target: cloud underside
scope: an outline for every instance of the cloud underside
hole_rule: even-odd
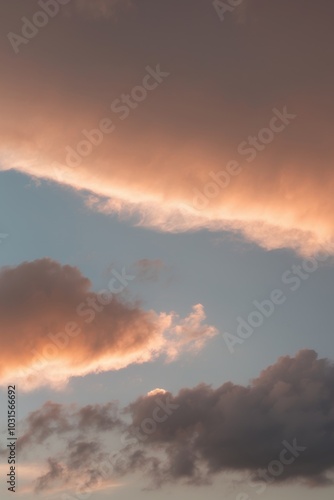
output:
[[[73,17],[77,15],[86,17],[95,21],[103,19],[112,20],[118,20],[119,15],[132,8],[133,4],[132,0],[93,0],[95,1],[87,0],[72,0],[72,3],[67,7],[67,11],[71,13]]]
[[[19,445],[23,450],[45,444],[51,438],[63,436],[65,444],[63,450],[49,457],[49,471],[37,480],[37,489],[44,490],[64,483],[74,477],[92,487],[120,480],[123,476],[138,472],[147,474],[153,487],[159,487],[167,483],[208,484],[218,474],[236,472],[245,474],[251,482],[269,486],[260,471],[277,471],[277,461],[283,460],[284,465],[279,474],[269,476],[275,484],[301,482],[311,487],[332,484],[334,462],[333,458],[334,436],[334,364],[326,359],[319,359],[315,351],[303,350],[294,357],[283,357],[265,370],[247,387],[228,382],[216,389],[203,384],[191,389],[184,388],[175,396],[165,391],[153,391],[130,404],[125,410],[132,422],[123,421],[113,404],[75,408],[49,402],[29,416],[22,427],[25,431],[22,436]],[[110,431],[120,434],[124,446],[117,453],[105,447]],[[155,415],[163,417],[165,407],[167,417],[156,423],[154,431],[147,422]],[[69,434],[74,428],[78,434]],[[276,465],[269,469],[274,460]]]
[[[10,46],[0,45],[7,70],[1,81],[0,153],[2,168],[14,168],[38,177],[52,179],[75,188],[91,190],[90,205],[99,210],[138,216],[137,223],[165,231],[185,231],[203,228],[221,231],[239,231],[248,239],[268,248],[292,247],[307,254],[322,246],[330,246],[333,238],[333,142],[331,138],[333,107],[331,96],[333,74],[329,50],[334,36],[329,21],[333,13],[333,3],[324,1],[316,13],[299,0],[292,6],[287,0],[277,3],[254,0],[246,10],[246,21],[240,24],[232,18],[221,24],[211,5],[197,1],[193,10],[175,1],[150,5],[151,16],[135,1],[135,8],[120,12],[116,22],[100,18],[71,17],[61,16],[44,28],[15,55]],[[148,64],[154,69],[157,64],[170,75],[122,120],[122,113],[110,111],[110,104],[142,83]],[[268,125],[273,115],[272,108],[284,109],[297,116],[260,151],[252,162],[247,161],[251,154],[238,154],[239,145]],[[111,118],[116,128],[74,168],[66,166],[66,147],[76,148],[84,137],[81,131],[95,129],[102,118]],[[224,171],[231,160],[239,162],[242,172],[232,178],[226,187],[215,186],[209,174]],[[8,30],[19,32],[21,25],[18,6],[1,5],[1,18],[6,19]],[[174,45],[165,45],[164,40],[166,18],[170,19],[175,41]],[[204,52],[195,26],[201,26],[208,46]],[[65,165],[66,169],[54,169],[54,162]],[[317,43],[308,35],[313,32]],[[270,36],[270,44],[262,43]],[[300,23],[300,8],[304,13]]]
[[[14,378],[24,391],[45,385],[63,387],[70,377],[123,368],[133,363],[144,363],[163,355],[167,361],[173,361],[183,351],[198,351],[217,332],[215,328],[205,324],[205,312],[200,304],[195,305],[188,317],[182,319],[175,313],[158,313],[143,310],[140,305],[111,290],[115,280],[111,280],[106,288],[97,293],[92,290],[90,281],[82,275],[77,268],[62,265],[48,258],[24,263],[15,268],[3,268],[0,272],[0,313],[2,320],[0,329],[1,355],[0,384],[7,385]],[[15,357],[11,354],[15,344]]]

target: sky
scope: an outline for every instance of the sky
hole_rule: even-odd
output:
[[[15,492],[18,498],[60,500],[151,498],[166,500],[171,497],[242,500],[290,498],[326,500],[334,496],[334,378],[333,319],[334,267],[332,97],[333,5],[332,1],[284,0],[14,0],[0,5],[2,75],[0,81],[0,372],[0,489],[3,499]],[[9,419],[15,418],[15,435],[8,433]]]

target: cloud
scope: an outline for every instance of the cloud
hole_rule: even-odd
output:
[[[130,0],[75,0],[75,6],[78,12],[85,15],[95,19],[104,18],[108,19],[116,16],[118,9],[121,8],[125,9],[130,8],[134,3]]]
[[[118,408],[116,402],[111,402],[104,405],[89,405],[79,408],[75,405],[68,407],[49,401],[44,404],[42,408],[29,414],[25,421],[25,432],[22,433],[17,442],[18,449],[24,449],[29,445],[40,445],[53,436],[59,437],[69,435],[75,431],[80,430],[81,433],[93,432],[100,433],[110,431],[121,426],[121,420],[119,419]]]
[[[36,490],[39,491],[45,489],[49,483],[49,482],[57,480],[61,478],[63,473],[63,467],[55,461],[51,459],[48,460],[49,467],[49,471],[44,476],[39,479],[37,483]]]
[[[204,323],[206,316],[203,306],[198,304],[193,306],[193,310],[188,317],[182,320],[178,324],[171,328],[170,341],[167,348],[167,353],[169,361],[176,359],[179,354],[179,349],[196,352],[203,348],[208,339],[214,337],[217,333],[217,329]]]
[[[63,266],[49,259],[43,259],[31,262],[26,262],[14,268],[1,268],[0,273],[0,315],[2,319],[0,328],[1,352],[0,384],[5,385],[15,378],[23,390],[50,384],[57,388],[63,386],[70,377],[124,368],[130,364],[148,362],[164,354],[169,358],[171,353],[198,349],[217,332],[215,328],[204,324],[205,314],[202,305],[194,306],[193,311],[187,318],[181,319],[174,311],[169,314],[143,310],[138,303],[126,302],[119,292],[125,287],[120,284],[134,278],[121,271],[109,280],[108,288],[97,293],[92,290],[90,281],[82,275],[78,269],[67,265]],[[15,357],[11,354],[15,344]]]
[[[135,263],[135,268],[137,271],[136,275],[140,279],[144,281],[157,281],[161,272],[165,269],[165,265],[163,261],[159,259],[141,259]]]
[[[176,1],[158,2],[152,0],[143,4],[137,2],[131,16],[123,15],[111,27],[103,18],[89,24],[82,16],[73,21],[63,16],[51,22],[15,54],[4,38],[0,50],[7,70],[0,83],[1,108],[0,129],[1,135],[0,150],[2,169],[14,168],[38,177],[52,179],[77,189],[89,189],[98,201],[93,207],[137,217],[137,223],[164,231],[186,231],[204,228],[217,231],[234,231],[268,249],[288,246],[306,254],[332,244],[334,231],[333,170],[334,151],[330,131],[333,125],[332,84],[333,74],[330,48],[334,41],[334,34],[329,20],[333,17],[333,2],[326,0],[315,11],[312,3],[306,6],[304,0],[272,2],[255,0],[247,5],[247,21],[243,23],[221,23],[211,4],[195,0],[190,4]],[[80,149],[79,143],[88,138],[82,133],[96,129],[104,117],[112,120],[116,130],[105,134],[101,144],[91,147],[91,154],[82,157],[76,167],[66,165],[67,148]],[[149,91],[146,99],[127,105],[119,102],[143,82],[148,64],[154,69],[159,64],[161,70],[171,75],[155,89]],[[0,7],[0,17],[5,30],[20,33],[25,2],[5,2]],[[237,161],[242,169],[241,173],[231,177],[227,187],[221,188],[211,176],[226,170],[230,160]],[[268,130],[275,109],[283,114],[285,106],[288,114],[297,116],[283,130],[278,120],[272,142]],[[247,146],[249,137],[260,134],[263,139],[259,146]],[[66,166],[62,175],[54,166],[54,161]],[[172,30],[175,43],[165,44]]]
[[[292,445],[296,443],[299,448],[298,458],[284,468],[283,472],[274,479],[278,482],[302,481],[309,485],[324,484],[331,481],[327,474],[333,472],[334,464],[332,451],[334,446],[333,434],[334,418],[334,364],[326,359],[319,359],[314,351],[302,350],[293,358],[288,356],[280,358],[276,363],[265,370],[248,386],[239,386],[229,382],[216,389],[203,384],[193,389],[183,389],[169,401],[179,407],[156,432],[148,435],[144,443],[145,451],[163,446],[167,459],[160,463],[160,474],[154,473],[161,483],[179,478],[190,482],[199,481],[206,470],[206,477],[228,471],[250,472],[255,480],[259,480],[259,469],[267,469],[272,460],[278,460],[286,442]],[[154,399],[146,396],[139,399],[129,406],[133,428],[139,427],[155,405]],[[188,464],[185,468],[184,455]]]
[[[96,441],[99,445],[90,458],[88,453],[83,465],[77,461],[76,474],[85,474],[90,459],[95,461],[97,449],[108,472],[103,477],[104,481],[114,480],[128,474],[136,473],[147,474],[155,487],[178,481],[189,484],[209,484],[215,475],[233,471],[251,475],[251,479],[256,483],[264,481],[261,471],[270,472],[271,464],[282,459],[285,465],[280,474],[271,475],[269,483],[301,482],[309,486],[332,484],[334,435],[334,363],[326,359],[320,359],[313,350],[302,350],[294,357],[284,356],[266,369],[246,387],[227,382],[216,389],[204,384],[191,389],[183,388],[174,396],[165,390],[153,391],[131,403],[121,413],[131,418],[131,422],[124,421],[116,427],[110,426],[110,430],[122,431],[123,448],[116,453],[104,448],[100,432],[107,431],[106,427],[97,432],[96,417],[90,419],[86,426],[78,425],[76,431],[88,433],[91,425]],[[36,434],[40,442],[46,442],[50,425],[55,429],[63,429],[61,417],[62,413],[58,411],[56,418],[58,425],[52,419],[50,424],[46,417],[48,408],[43,407],[34,413],[26,428],[26,435],[33,435],[35,421],[47,429]],[[66,468],[71,468],[71,454],[88,445],[81,444],[81,438],[76,439],[71,438],[57,458]],[[90,470],[100,476],[99,467],[96,463]],[[101,413],[101,407],[90,409],[92,415]],[[154,432],[148,421],[157,418]],[[50,464],[50,474],[55,469]],[[65,405],[62,412],[69,412]],[[168,417],[163,418],[164,410]]]
[[[76,491],[82,491],[104,489],[117,486],[117,481],[108,479],[101,484],[101,473],[97,473],[96,469],[106,460],[106,453],[102,451],[102,444],[96,438],[96,434],[100,438],[103,432],[105,437],[115,430],[121,431],[125,425],[119,417],[119,411],[117,402],[112,402],[101,405],[97,404],[80,407],[74,404],[64,405],[47,401],[40,409],[30,413],[23,423],[21,434],[16,443],[18,452],[20,453],[23,471],[28,468],[30,472],[29,479],[35,478],[35,484],[27,485],[26,491],[36,490],[36,492],[47,491],[51,493],[69,490]],[[43,451],[53,449],[53,445],[61,442],[65,443],[67,459],[56,457],[48,457],[43,464]],[[40,461],[38,467],[30,468],[29,452],[38,449],[38,457]],[[0,450],[0,455],[7,455],[7,447]]]

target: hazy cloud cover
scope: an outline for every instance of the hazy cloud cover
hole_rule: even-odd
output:
[[[0,472],[8,471],[8,454],[18,453],[17,470],[9,474],[20,495],[56,498],[65,492],[85,499],[92,493],[102,496],[123,485],[116,499],[139,494],[139,488],[160,489],[161,500],[172,494],[216,497],[221,484],[223,497],[234,481],[252,487],[287,486],[287,497],[306,498],[312,487],[325,500],[334,487],[334,366],[332,349],[333,293],[332,258],[321,266],[317,263],[334,254],[333,28],[334,0],[226,0],[12,0],[0,3],[0,56],[3,70],[0,82],[0,244],[0,385],[4,398]],[[231,358],[219,332],[229,332],[257,315],[261,330]],[[17,440],[10,433],[17,418]],[[6,447],[6,432],[15,442]],[[131,267],[115,267],[121,260]],[[0,486],[7,493],[5,480]]]
[[[330,132],[333,124],[333,76],[331,48],[334,42],[331,21],[334,7],[330,0],[324,0],[316,5],[311,0],[279,1],[251,0],[221,22],[211,3],[200,0],[168,1],[156,0],[132,1],[132,8],[123,8],[128,2],[85,2],[79,5],[102,16],[65,15],[73,6],[63,5],[61,12],[14,54],[10,41],[5,37],[1,40],[0,53],[7,70],[1,81],[0,151],[3,168],[14,168],[81,189],[88,189],[101,198],[95,209],[136,214],[138,223],[166,231],[184,231],[201,228],[241,231],[248,238],[267,248],[291,247],[309,253],[333,240],[333,143]],[[31,20],[37,5],[21,1],[3,3],[0,8],[1,27],[4,32],[21,33],[23,12]],[[94,136],[90,154],[77,157],[78,144],[107,117],[115,129],[104,134],[103,141]],[[166,76],[146,79],[151,88],[144,99],[138,88],[147,74],[147,66]],[[109,8],[118,10],[116,22],[103,15]],[[139,99],[124,103],[135,87]],[[53,163],[65,164],[62,176]]]

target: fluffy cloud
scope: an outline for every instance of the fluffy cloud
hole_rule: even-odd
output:
[[[1,356],[0,383],[5,385],[15,378],[23,389],[28,389],[47,384],[62,386],[70,377],[123,368],[130,364],[147,362],[164,353],[170,360],[182,351],[197,350],[211,337],[217,333],[215,328],[204,324],[205,314],[202,305],[194,306],[193,311],[187,318],[181,319],[173,312],[169,314],[143,310],[138,303],[134,304],[124,299],[120,293],[126,279],[133,279],[122,271],[116,280],[115,275],[110,279],[107,290],[96,293],[92,291],[90,281],[82,275],[77,268],[60,264],[47,258],[31,262],[26,262],[15,268],[3,268],[0,272],[0,314],[2,319],[0,328]],[[15,344],[15,356],[11,355]]]
[[[295,358],[283,357],[265,370],[248,387],[240,386],[227,382],[216,390],[204,384],[192,389],[182,389],[177,396],[171,398],[170,402],[179,408],[153,434],[147,434],[144,444],[146,454],[148,447],[157,448],[163,444],[168,460],[160,463],[160,482],[171,481],[177,477],[192,482],[201,480],[204,470],[209,475],[231,470],[252,472],[253,479],[259,480],[261,469],[267,469],[272,460],[278,460],[286,442],[297,445],[301,450],[296,460],[285,466],[283,472],[275,477],[276,481],[302,480],[311,485],[329,483],[328,472],[333,471],[334,425],[334,364],[325,359],[319,359],[314,351],[304,350],[298,353]],[[143,397],[128,407],[133,419],[131,429],[140,427],[145,418],[152,413],[155,404],[153,397]],[[156,471],[154,477],[159,478]]]
[[[248,238],[267,248],[292,247],[302,252],[311,252],[323,245],[330,246],[334,232],[333,170],[334,150],[330,132],[333,124],[332,84],[333,76],[331,47],[334,41],[332,26],[333,2],[325,0],[315,10],[313,2],[254,0],[248,4],[244,23],[235,22],[238,9],[221,24],[211,4],[200,0],[159,2],[151,0],[142,4],[136,1],[134,10],[120,13],[116,22],[59,16],[42,29],[15,55],[8,40],[2,40],[0,49],[6,71],[0,83],[1,116],[0,120],[2,168],[14,168],[36,176],[53,179],[78,189],[90,189],[97,197],[96,208],[107,211],[121,211],[139,216],[138,223],[169,231],[182,231],[201,228],[240,231]],[[105,134],[102,142],[79,160],[74,168],[66,164],[66,147],[78,149],[78,144],[86,138],[82,131],[96,129],[103,118],[111,119],[116,129]],[[3,3],[0,7],[0,18],[5,31],[19,33],[22,27],[21,15],[32,16],[25,1]],[[128,105],[120,102],[143,82],[148,64],[154,69],[159,62],[161,71],[171,73],[158,87],[148,91],[147,99],[141,100],[139,88],[134,92],[140,99]],[[211,176],[228,169],[230,160],[238,161],[242,170],[222,188]],[[297,116],[282,130],[283,121],[272,121],[274,107],[282,113],[286,105],[288,114]],[[53,166],[55,161],[66,165],[63,174]],[[273,140],[265,130],[271,124],[275,130]],[[259,137],[255,145],[249,146],[249,136]],[[173,31],[173,43],[166,43]]]
[[[285,356],[266,369],[246,387],[227,382],[217,389],[203,384],[191,389],[184,388],[175,396],[163,390],[153,391],[131,403],[123,412],[132,418],[130,424],[116,419],[117,425],[110,423],[110,430],[122,431],[122,442],[126,445],[117,453],[112,453],[102,446],[101,432],[106,432],[108,427],[107,416],[112,407],[89,407],[90,418],[79,421],[78,417],[84,410],[75,412],[79,437],[68,439],[64,450],[51,459],[58,463],[51,462],[49,473],[41,477],[38,484],[46,488],[52,487],[53,471],[63,469],[63,480],[73,474],[87,476],[87,469],[93,477],[110,481],[138,471],[148,474],[156,486],[179,480],[191,484],[208,483],[214,475],[230,471],[250,473],[253,481],[269,484],[263,473],[269,470],[273,461],[283,460],[284,466],[279,474],[271,475],[270,479],[276,483],[301,481],[310,486],[330,484],[334,466],[333,450],[334,446],[334,364],[327,359],[320,359],[314,351],[302,350],[294,357]],[[25,424],[26,432],[23,437],[34,435],[39,444],[43,444],[52,435],[63,435],[69,426],[69,415],[73,418],[73,410],[49,403],[31,415]],[[82,442],[81,431],[85,431],[86,437],[89,430],[95,431],[94,450],[82,463],[71,460],[78,449],[92,447],[89,440]],[[98,453],[108,473],[102,474],[96,459]],[[95,467],[89,467],[90,460],[95,462]],[[101,426],[101,412],[104,416]]]

